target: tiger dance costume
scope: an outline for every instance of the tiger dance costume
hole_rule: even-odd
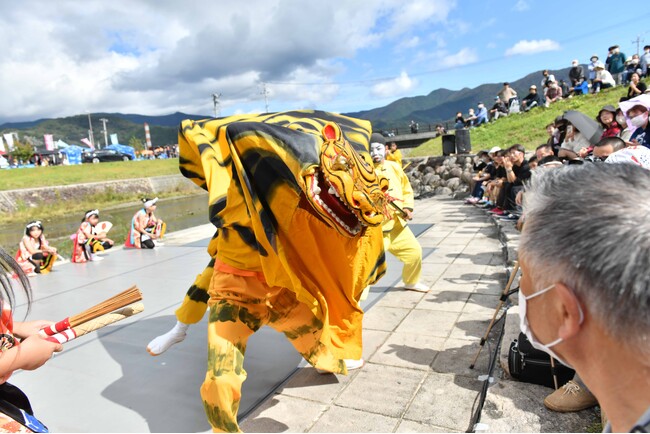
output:
[[[215,431],[238,431],[237,416],[242,384],[246,377],[243,363],[247,339],[262,326],[268,325],[283,333],[307,361],[317,368],[336,373],[346,374],[344,359],[360,359],[362,350],[361,331],[363,312],[357,302],[364,288],[378,280],[386,270],[381,227],[386,211],[385,193],[388,187],[386,179],[376,174],[368,154],[369,122],[318,111],[293,111],[263,115],[244,115],[204,121],[184,121],[179,132],[180,166],[182,174],[209,192],[209,218],[218,230],[208,248],[212,260],[190,289],[177,313],[179,321],[189,324],[198,322],[209,306],[208,369],[201,393],[208,419]]]

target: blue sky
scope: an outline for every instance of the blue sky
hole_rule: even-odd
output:
[[[210,116],[214,113],[212,94],[219,94],[219,114],[224,115],[246,112],[275,111],[314,107],[341,113],[380,107],[402,97],[420,96],[442,87],[455,90],[491,82],[513,81],[533,71],[567,67],[575,57],[585,64],[593,53],[604,59],[609,45],[618,44],[629,57],[637,50],[633,40],[639,35],[643,45],[650,43],[649,13],[637,13],[627,4],[606,9],[591,1],[566,2],[551,0],[452,0],[350,0],[346,1],[250,0],[246,2],[195,0],[176,2],[114,0],[110,2],[88,2],[35,0],[21,3],[5,3],[0,18],[0,59],[0,123],[97,112],[115,112],[157,115],[179,111]],[[266,85],[267,101],[262,92]]]

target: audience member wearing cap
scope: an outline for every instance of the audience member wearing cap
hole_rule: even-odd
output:
[[[610,88],[616,85],[615,81],[610,72],[606,70],[604,65],[601,63],[599,63],[593,68],[596,73],[594,80],[593,79],[592,93],[598,93],[602,89]]]
[[[619,102],[626,101],[646,93],[647,87],[645,83],[640,80],[640,74],[637,72],[633,72],[630,76],[630,81],[627,94],[626,96],[620,98]]]
[[[630,138],[628,145],[641,145],[650,148],[650,128],[648,120],[648,108],[640,104],[636,104],[627,111],[627,116],[631,125],[636,128]]]
[[[131,226],[125,241],[125,247],[130,248],[152,249],[157,246],[161,245],[161,240],[166,230],[166,223],[161,219],[156,217],[154,213],[157,207],[158,197],[152,199],[148,198],[142,198],[143,206],[135,214],[132,219]]]
[[[477,126],[488,123],[488,113],[487,109],[483,103],[479,102],[477,106],[478,110],[476,116],[476,120],[475,125]]]
[[[536,85],[531,85],[529,89],[529,93],[522,101],[521,107],[523,111],[528,111],[534,107],[543,105],[542,97],[538,94]]]
[[[609,54],[606,60],[606,68],[613,78],[615,83],[614,85],[620,85],[622,81],[622,75],[625,68],[626,58],[625,54],[620,52],[620,49],[618,45],[615,45],[609,48]]]
[[[495,121],[500,117],[508,115],[508,109],[506,105],[499,96],[495,96],[495,101],[492,107],[489,111],[489,121]]]
[[[57,249],[50,246],[44,235],[44,229],[41,221],[36,220],[28,223],[25,228],[25,234],[22,238],[19,244],[19,249],[15,257],[16,261],[28,276],[32,276],[38,274],[46,274],[50,272],[57,257]]]
[[[76,263],[84,263],[88,261],[98,261],[104,259],[95,255],[96,253],[102,251],[112,248],[115,242],[108,238],[106,233],[97,228],[99,221],[99,209],[90,210],[85,213],[78,230],[72,238],[73,242],[73,248],[71,262]]]
[[[597,122],[603,127],[603,132],[601,138],[618,136],[622,130],[621,126],[617,123],[616,118],[616,108],[611,105],[605,105],[599,112],[596,118]]]
[[[510,87],[509,82],[503,83],[503,88],[499,91],[498,96],[506,105],[509,109],[513,100],[518,96],[516,91]]]

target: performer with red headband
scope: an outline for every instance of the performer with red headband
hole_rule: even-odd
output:
[[[23,270],[27,275],[46,274],[51,271],[57,256],[57,249],[50,246],[43,233],[44,230],[41,221],[30,221],[26,226],[24,235],[19,244],[19,250],[16,255],[16,260]]]
[[[95,209],[86,212],[79,228],[76,233],[72,236],[73,242],[72,262],[79,263],[83,263],[90,260],[95,261],[104,259],[95,255],[96,252],[107,250],[113,247],[114,241],[108,238],[106,234],[112,225],[107,222],[99,223],[99,210]]]

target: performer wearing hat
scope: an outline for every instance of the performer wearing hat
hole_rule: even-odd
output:
[[[142,198],[143,208],[138,210],[132,219],[131,227],[127,236],[125,243],[125,247],[152,249],[157,245],[161,245],[160,239],[163,237],[166,230],[166,225],[162,219],[157,218],[154,214],[158,197],[152,199],[146,198]]]
[[[419,282],[421,274],[422,260],[422,250],[413,233],[407,225],[407,221],[412,219],[414,200],[413,190],[405,173],[397,163],[386,160],[385,151],[385,139],[381,134],[373,133],[370,139],[370,153],[377,173],[388,179],[389,186],[386,198],[393,204],[388,208],[389,219],[384,221],[383,228],[384,249],[397,257],[404,264],[402,275],[404,289],[413,290],[423,292],[428,292],[430,288]]]
[[[49,246],[48,242],[43,235],[43,226],[41,221],[30,221],[26,226],[24,235],[19,244],[19,250],[16,255],[15,259],[27,275],[46,274],[50,272],[57,257],[57,249]]]
[[[114,245],[114,241],[108,238],[105,231],[100,231],[95,228],[99,222],[99,210],[95,209],[86,212],[80,226],[75,235],[72,236],[73,242],[73,249],[71,261],[75,263],[83,263],[89,260],[97,261],[104,259],[95,255],[96,252],[110,249]]]

